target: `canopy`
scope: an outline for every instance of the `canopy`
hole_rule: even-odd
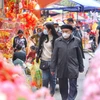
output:
[[[56,7],[46,8],[41,8],[41,10],[60,10],[74,12],[82,12],[82,11],[86,12],[91,11],[95,11],[100,12],[100,9],[95,7],[87,7],[89,6],[81,7],[82,6],[78,7],[77,6],[75,7],[58,7],[60,6]]]
[[[100,3],[96,1],[92,0],[86,0],[88,1],[82,0],[70,0],[70,1],[75,3],[76,5],[73,7],[69,7],[58,5],[55,6],[54,4],[52,7],[44,8],[40,9],[43,10],[60,10],[74,12],[80,12],[85,11],[86,12],[91,11],[95,11],[99,12],[100,10],[99,11],[100,5]]]
[[[87,6],[83,7],[79,6],[81,7],[67,7],[62,10],[64,11],[77,12],[84,12],[82,11],[86,12],[93,11],[100,12],[99,8],[93,7],[89,7]]]
[[[85,6],[90,7],[98,7],[99,8],[100,7],[100,3],[96,1],[92,0],[86,0],[88,1],[84,0],[69,0],[76,3],[77,4],[81,5],[85,7]]]

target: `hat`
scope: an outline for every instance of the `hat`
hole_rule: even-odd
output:
[[[61,28],[62,29],[68,29],[73,30],[73,27],[70,25],[64,24],[66,25],[62,25]]]

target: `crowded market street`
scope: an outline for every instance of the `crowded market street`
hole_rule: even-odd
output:
[[[0,0],[0,100],[100,100],[100,0],[42,0]]]

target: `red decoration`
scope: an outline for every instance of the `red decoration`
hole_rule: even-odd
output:
[[[14,82],[15,80],[13,77],[14,74],[20,74],[16,71],[13,70],[15,69],[12,69],[9,68],[10,66],[9,67],[5,66],[4,62],[3,64],[3,60],[0,59],[0,82],[3,81],[9,80],[10,81]],[[1,56],[1,55],[0,54],[0,56]]]
[[[37,2],[34,0],[29,1],[31,0],[15,0],[17,1],[13,0],[8,0],[10,1],[6,0],[4,1],[5,5],[5,9],[6,17],[7,17],[13,20],[15,19],[21,21],[19,20],[24,20],[25,21],[23,25],[24,29],[25,27],[28,28],[34,28],[35,25],[37,21],[37,17],[41,16],[40,15],[40,11],[39,11],[35,11],[34,9],[37,3],[39,4],[41,8],[46,6],[46,5],[51,3],[57,1],[57,2],[61,0],[51,0],[44,2],[40,0],[37,1],[39,2]],[[21,13],[23,9],[26,10],[24,9],[28,10],[29,13],[23,14]],[[37,16],[37,12],[39,13]],[[36,15],[36,16],[34,15],[35,13]],[[21,3],[21,7],[20,5]]]
[[[25,29],[25,27],[28,28],[34,28],[36,24],[37,20],[36,16],[32,13],[30,12],[29,14],[27,11],[27,13],[19,15],[19,19],[24,19],[24,21],[25,21],[23,25],[24,27]]]
[[[32,86],[37,86],[36,82],[32,82],[31,85]]]

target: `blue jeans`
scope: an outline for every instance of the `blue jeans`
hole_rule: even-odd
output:
[[[59,78],[59,84],[60,92],[62,99],[63,100],[75,100],[75,99],[77,95],[77,78],[73,79],[69,79],[69,82],[67,78]],[[68,81],[69,83],[69,94],[68,91]]]
[[[43,86],[48,88],[49,82],[50,84],[50,92],[52,96],[53,96],[55,92],[56,80],[56,76],[55,75],[51,75],[50,69],[46,69],[48,70],[42,70],[42,76],[43,82]]]

